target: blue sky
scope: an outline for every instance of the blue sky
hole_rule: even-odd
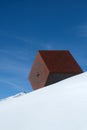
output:
[[[33,1],[27,0],[14,0],[16,1],[8,0],[9,1],[2,0],[4,1],[0,1],[0,98],[4,98],[13,95],[22,91],[31,92],[32,88],[28,80],[28,76],[35,57],[38,50],[51,50],[55,49],[62,50],[69,50],[78,62],[84,71],[86,71],[87,69],[87,1],[85,0],[60,0],[62,1],[56,0],[31,0]]]

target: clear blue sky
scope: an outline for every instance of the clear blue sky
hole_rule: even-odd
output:
[[[72,54],[78,62],[84,71],[86,71],[87,69],[87,1],[85,0],[30,0],[14,0],[16,1],[10,0],[2,0],[4,1],[0,1],[0,98],[9,97],[7,96],[13,95],[21,91],[24,91],[28,92],[32,91],[31,85],[30,84],[28,80],[28,75],[29,73],[35,57],[38,50],[43,50],[56,49],[61,50],[65,49],[66,50],[70,50]]]

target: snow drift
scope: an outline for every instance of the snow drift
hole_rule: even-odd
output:
[[[0,130],[87,130],[87,72],[81,74],[64,80],[60,82],[32,92],[27,94],[21,94],[20,96],[16,96],[11,98],[8,98],[8,100],[4,100],[0,102]]]

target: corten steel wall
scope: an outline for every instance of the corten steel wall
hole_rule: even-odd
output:
[[[71,73],[73,72],[76,73],[74,72],[78,73],[76,72],[81,73],[82,71],[82,70],[78,64],[70,53],[69,51],[39,51],[39,53],[43,60],[49,69],[51,73],[52,72],[64,73],[62,72],[66,73],[64,72]]]
[[[69,77],[74,76],[74,75],[79,74],[83,72],[81,68],[70,53],[69,51],[40,51],[38,52],[33,65],[29,76],[29,79],[34,90],[35,89],[41,88],[47,85],[51,85],[49,84],[55,83]]]
[[[42,87],[45,86],[47,78],[48,78],[49,72],[49,71],[46,65],[45,64],[45,63],[41,57],[39,52],[38,52],[35,60],[30,73],[29,78],[31,84],[33,88],[33,89],[37,89]]]
[[[46,86],[57,82],[65,79],[72,76],[77,75],[76,73],[59,73],[61,74],[55,73],[50,73],[47,80],[46,85],[45,83]]]

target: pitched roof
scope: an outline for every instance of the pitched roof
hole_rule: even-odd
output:
[[[46,50],[40,50],[39,53],[45,63],[47,67],[50,71],[50,72],[55,73],[82,73],[83,72],[81,68],[77,62],[76,62],[74,58],[68,50],[62,50],[64,51],[56,50],[52,51],[54,50],[47,51],[49,50],[44,51]]]

